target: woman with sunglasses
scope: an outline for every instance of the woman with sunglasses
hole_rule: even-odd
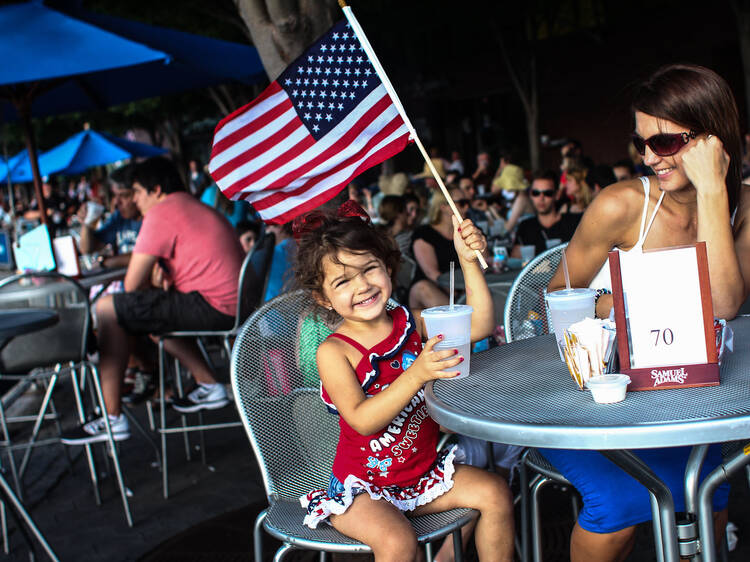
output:
[[[719,318],[733,319],[750,290],[750,209],[747,191],[741,187],[741,147],[737,107],[726,81],[709,69],[688,65],[671,65],[658,70],[638,88],[632,105],[635,121],[633,144],[655,175],[621,182],[605,189],[590,205],[566,251],[572,286],[597,288],[596,315],[606,318],[613,307],[607,253],[614,248],[626,252],[706,242],[714,313]],[[544,450],[542,454],[576,486],[585,501],[571,538],[571,560],[623,560],[632,547],[635,525],[652,519],[648,491],[597,452]],[[636,452],[671,489],[677,511],[684,511],[683,477],[690,447],[642,450]],[[718,542],[725,528],[729,488],[723,485],[713,498]],[[700,478],[722,462],[718,446],[711,446]],[[559,269],[549,286],[549,291],[564,287],[563,272]],[[655,280],[654,291],[669,291],[669,285]]]

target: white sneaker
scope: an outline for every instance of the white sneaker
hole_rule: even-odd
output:
[[[189,413],[196,412],[202,409],[216,409],[224,407],[230,402],[223,384],[218,383],[211,385],[206,385],[200,384],[184,398],[174,398],[173,403],[173,408],[177,411],[183,413]]]
[[[107,441],[108,437],[105,425],[104,418],[100,417],[76,428],[62,433],[61,438],[62,443],[68,445],[76,445]],[[110,425],[114,441],[120,441],[130,438],[129,423],[127,419],[124,415],[120,414],[118,418],[109,418]]]

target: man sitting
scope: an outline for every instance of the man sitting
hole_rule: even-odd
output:
[[[535,245],[535,253],[539,254],[546,250],[549,242],[557,240],[561,243],[569,241],[572,237],[581,218],[581,214],[571,213],[562,214],[556,209],[557,193],[556,183],[557,179],[555,174],[551,170],[536,174],[529,190],[530,199],[536,215],[519,222],[511,255],[515,257],[521,257],[520,246],[525,245]]]
[[[213,330],[228,329],[233,325],[237,299],[237,284],[243,253],[233,228],[218,212],[204,205],[187,193],[173,164],[164,158],[153,158],[135,166],[133,173],[135,202],[144,218],[125,278],[125,293],[103,296],[96,305],[99,329],[100,370],[103,393],[115,440],[127,439],[130,435],[127,419],[121,414],[121,385],[134,336],[182,330]],[[196,379],[198,386],[184,398],[174,400],[173,407],[182,413],[223,407],[229,402],[224,387],[217,382],[194,341],[183,339],[167,339],[164,346]],[[99,418],[63,435],[62,442],[68,444],[83,444],[107,439],[103,418]]]
[[[120,182],[113,179],[111,189],[115,210],[107,221],[95,231],[94,227],[99,217],[95,217],[90,223],[86,223],[88,206],[85,204],[80,207],[78,215],[82,225],[79,246],[81,253],[88,254],[101,249],[108,244],[112,247],[116,255],[102,259],[102,265],[106,267],[127,267],[141,224],[141,214],[135,203],[132,186],[126,173]]]

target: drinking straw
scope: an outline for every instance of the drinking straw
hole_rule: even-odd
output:
[[[451,311],[454,307],[454,288],[455,284],[454,277],[454,263],[452,260],[450,263],[450,286],[449,301]]]
[[[569,273],[566,256],[566,251],[564,248],[562,251],[562,259],[563,271],[565,279],[566,289],[569,290],[571,289],[571,285],[570,280]]]

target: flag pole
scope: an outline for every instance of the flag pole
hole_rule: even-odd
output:
[[[463,219],[448,191],[417,134],[403,107],[397,94],[377,57],[362,28],[345,0],[337,0],[348,21],[358,38],[397,110],[402,118],[408,130],[440,188],[453,213],[460,223]],[[480,252],[475,250],[479,262],[484,270],[489,266]]]

